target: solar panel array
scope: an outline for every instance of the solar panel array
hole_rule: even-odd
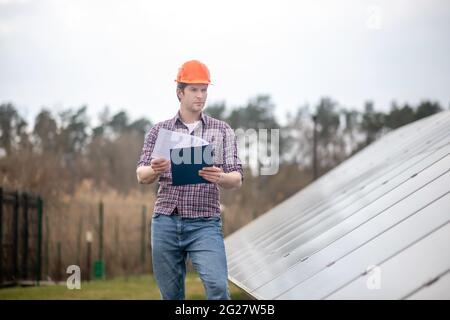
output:
[[[256,299],[450,299],[450,112],[445,111],[404,126],[385,135],[282,203],[226,238],[226,247],[230,280]]]

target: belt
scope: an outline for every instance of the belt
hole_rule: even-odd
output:
[[[177,208],[176,206],[172,213],[174,215],[178,215],[179,213]]]

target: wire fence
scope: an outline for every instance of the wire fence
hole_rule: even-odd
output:
[[[67,267],[74,265],[79,266],[83,280],[101,279],[145,273],[151,273],[150,224],[153,205],[151,197],[136,197],[126,198],[108,194],[105,199],[95,200],[95,196],[75,196],[65,199],[56,205],[44,203],[39,196],[19,191],[5,191],[0,188],[0,286],[35,284],[45,281],[57,282],[67,280]]]
[[[16,285],[22,282],[26,282],[39,283],[42,277],[42,233],[43,201],[39,196],[30,193],[14,191],[6,191],[0,188],[0,286],[5,286]]]

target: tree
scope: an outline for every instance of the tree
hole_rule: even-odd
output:
[[[438,102],[422,101],[418,106],[415,113],[415,120],[417,120],[431,115],[439,112],[443,110],[442,109]]]
[[[58,141],[59,149],[63,152],[65,156],[71,157],[73,158],[76,154],[81,152],[84,148],[87,142],[88,135],[87,130],[89,126],[89,123],[87,115],[87,106],[83,106],[74,112],[71,108],[60,113],[61,127]]]
[[[226,121],[226,116],[225,112],[226,108],[225,102],[220,102],[208,106],[205,110],[205,113],[209,114],[210,116],[220,120]]]
[[[358,111],[354,110],[349,110],[343,109],[342,112],[345,121],[345,125],[343,131],[344,136],[345,134],[344,140],[345,138],[348,142],[348,146],[349,154],[357,150],[358,143],[356,142],[358,130],[358,122],[360,117],[360,113]]]
[[[248,129],[266,129],[279,128],[279,125],[276,120],[274,114],[275,105],[273,104],[269,95],[259,95],[254,98],[249,100],[246,106],[235,109],[233,109],[227,120],[231,127],[237,129],[237,128]]]
[[[128,127],[128,131],[135,132],[140,136],[144,137],[147,132],[149,131],[152,126],[152,122],[144,118],[141,118],[131,123]]]
[[[322,98],[319,103],[316,109],[317,122],[319,126],[319,139],[324,142],[329,141],[331,137],[335,135],[339,127],[340,123],[339,115],[336,109],[336,103],[331,100],[332,99],[326,98]]]
[[[57,124],[50,111],[44,109],[35,117],[35,124],[34,128],[33,133],[37,140],[38,145],[43,152],[57,152],[57,141],[58,131]]]
[[[128,121],[129,121],[127,113],[124,111],[119,111],[118,113],[114,115],[107,125],[112,129],[112,131],[115,135],[119,135],[123,133],[127,130],[128,126]]]
[[[383,113],[375,112],[373,102],[369,101],[365,103],[364,112],[362,115],[361,129],[366,137],[365,145],[368,145],[374,141],[377,137],[384,125],[385,118]]]
[[[24,119],[20,116],[15,108],[12,103],[0,104],[0,145],[5,151],[7,155],[11,154],[12,148],[18,145],[22,139],[26,139],[26,128],[27,124]]]
[[[317,165],[319,174],[325,170],[327,170],[335,166],[343,160],[346,156],[345,149],[345,144],[342,133],[340,132],[341,116],[337,107],[337,103],[330,99],[331,98],[323,97],[320,101],[316,108],[317,138],[317,153],[318,161]]]
[[[407,104],[400,108],[395,102],[392,102],[390,113],[386,115],[385,124],[388,128],[395,129],[409,123],[413,122],[415,118],[415,114],[413,109]]]

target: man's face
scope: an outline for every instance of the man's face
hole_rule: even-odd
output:
[[[207,98],[207,94],[208,84],[190,84],[185,87],[184,92],[180,91],[179,94],[181,105],[186,109],[191,112],[198,112],[202,110],[205,104]]]

